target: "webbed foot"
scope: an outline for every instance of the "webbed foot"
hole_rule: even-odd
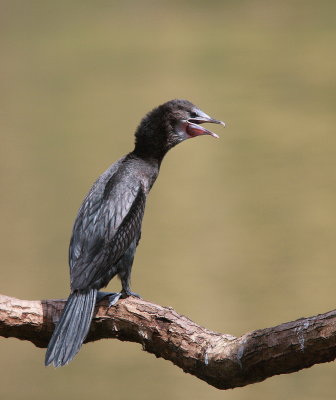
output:
[[[133,297],[141,298],[138,294],[133,292],[129,290],[123,290],[120,292],[98,292],[97,294],[97,298],[96,303],[100,302],[103,298],[108,297],[109,304],[109,308],[113,306],[117,303],[120,298],[126,298],[130,296],[135,296]]]
[[[109,307],[113,306],[117,303],[120,298],[126,298],[130,296],[133,296],[139,298],[141,297],[136,293],[133,292],[129,290],[126,291],[122,290],[121,292],[117,293],[111,293],[109,296]]]
[[[116,293],[112,293],[109,297],[109,307],[111,307],[115,305],[121,297],[122,295],[122,293],[120,292]]]
[[[121,295],[122,298],[126,298],[130,296],[135,296],[133,297],[141,298],[141,296],[140,295],[136,293],[131,291],[132,290],[122,290]]]
[[[121,296],[121,292],[116,292],[118,293],[112,292],[98,292],[97,294],[97,298],[96,303],[100,302],[103,298],[107,297],[109,301],[109,307],[115,305]]]

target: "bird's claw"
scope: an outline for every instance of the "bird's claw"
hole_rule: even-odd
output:
[[[121,292],[116,293],[114,292],[98,292],[97,294],[97,298],[96,303],[100,302],[100,301],[106,297],[108,298],[109,302],[109,307],[115,305],[121,296]]]
[[[123,290],[121,293],[121,297],[124,298],[126,298],[130,296],[133,296],[137,298],[141,298],[142,297],[138,294],[129,290]]]
[[[123,293],[120,292],[116,293],[112,293],[109,297],[109,307],[111,307],[115,305],[118,301],[120,298],[122,294]]]
[[[126,291],[122,291],[118,293],[114,293],[110,294],[109,299],[109,307],[111,307],[115,305],[119,300],[121,298],[126,298],[130,296],[135,296],[133,297],[141,298],[138,294],[128,290]]]
[[[100,302],[103,298],[108,297],[109,305],[107,306],[111,307],[115,305],[121,297],[122,298],[126,298],[130,296],[135,296],[133,297],[141,298],[140,295],[129,290],[123,290],[123,291],[115,293],[116,292],[98,292],[97,294],[97,298],[96,303]]]

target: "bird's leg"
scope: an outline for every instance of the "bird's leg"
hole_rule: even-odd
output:
[[[122,287],[121,293],[120,294],[122,298],[126,298],[130,296],[133,296],[139,298],[141,297],[136,293],[132,292],[130,288],[130,279],[131,265],[129,268],[122,271],[118,274],[121,281]]]
[[[130,282],[131,272],[133,261],[135,251],[139,238],[136,240],[134,240],[125,254],[118,264],[118,275],[121,281],[122,289],[119,297],[124,298],[131,296],[139,298],[141,297],[138,294],[131,291],[130,286]]]
[[[131,270],[129,267],[129,269],[118,274],[121,281],[122,287],[121,293],[120,293],[122,298],[126,298],[130,296],[135,296],[133,297],[141,298],[138,294],[131,291],[130,284],[130,274]]]
[[[99,302],[103,298],[108,296],[109,302],[109,307],[113,306],[117,303],[120,298],[126,298],[130,296],[134,296],[140,298],[140,296],[130,290],[130,278],[133,261],[135,251],[138,240],[134,240],[131,244],[128,249],[118,263],[114,265],[114,271],[116,270],[119,277],[121,281],[122,286],[122,290],[117,293],[99,292],[97,298]]]

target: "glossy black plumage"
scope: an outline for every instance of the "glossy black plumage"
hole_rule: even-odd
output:
[[[98,180],[94,185],[80,208],[73,230],[73,235],[70,243],[69,256],[71,280],[71,290],[84,290],[89,287],[98,289],[107,285],[111,278],[118,272],[117,263],[131,245],[133,241],[137,242],[140,236],[141,224],[144,211],[146,196],[138,172],[147,167],[137,158],[128,155],[109,168]],[[150,176],[145,177],[149,180],[156,178],[158,170],[154,168]]]
[[[89,329],[99,288],[106,286],[116,274],[120,277],[122,285],[122,295],[127,296],[133,294],[130,289],[130,278],[134,255],[141,235],[141,225],[147,196],[158,175],[162,159],[168,150],[185,139],[205,134],[217,136],[199,125],[204,122],[222,123],[208,116],[187,100],[173,100],[158,107],[145,116],[136,131],[135,149],[108,168],[97,180],[82,203],[75,221],[69,251],[71,293],[63,312],[50,341],[46,355],[45,364],[59,366],[67,364],[75,356],[86,337]]]

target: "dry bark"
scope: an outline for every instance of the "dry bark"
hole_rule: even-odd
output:
[[[144,350],[171,361],[186,372],[194,375],[219,389],[225,389],[248,385],[278,374],[289,373],[320,363],[332,361],[336,358],[336,310],[316,316],[282,324],[278,326],[250,332],[238,338],[233,336],[210,331],[200,326],[168,307],[163,307],[134,297],[118,301],[116,306],[109,308],[106,300],[102,300],[97,306],[90,332],[86,342],[107,338],[116,338],[120,340],[140,343]],[[15,337],[22,340],[28,340],[40,347],[46,347],[66,300],[27,301],[0,295],[0,335],[4,337]]]

